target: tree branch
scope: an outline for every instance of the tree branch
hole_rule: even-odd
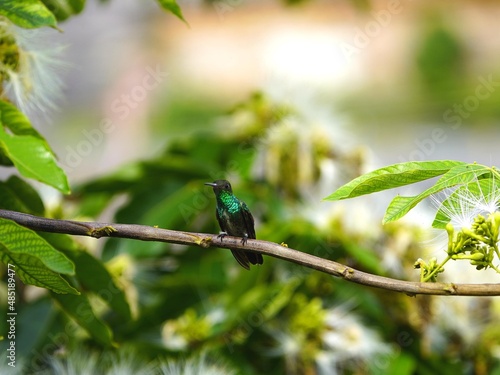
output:
[[[213,234],[197,233],[168,230],[142,225],[117,224],[49,219],[7,210],[0,210],[0,217],[12,220],[21,225],[33,230],[74,235],[88,236],[96,238],[107,237],[127,238],[145,241],[156,241],[186,245],[197,245],[205,248],[212,247],[242,249],[264,254],[291,262],[360,284],[392,291],[402,292],[412,296],[419,294],[436,295],[488,296],[500,296],[500,284],[468,284],[411,282],[379,276],[363,272],[333,261],[325,259],[270,242],[250,239],[242,246],[240,238],[227,236],[222,240]]]

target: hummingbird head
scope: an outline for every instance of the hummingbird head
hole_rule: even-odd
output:
[[[212,186],[213,189],[216,194],[222,191],[226,191],[230,193],[232,193],[232,188],[230,183],[226,180],[217,180],[212,183],[205,183],[205,185]]]

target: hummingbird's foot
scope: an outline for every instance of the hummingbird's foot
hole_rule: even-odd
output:
[[[245,245],[248,239],[248,237],[246,234],[242,239],[241,241],[242,245]]]
[[[222,232],[216,237],[219,238],[221,241],[221,243],[226,235],[227,237],[227,233],[226,232]]]

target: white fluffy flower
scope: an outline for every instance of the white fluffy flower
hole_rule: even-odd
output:
[[[476,219],[480,215],[486,219],[499,210],[500,194],[500,190],[498,187],[498,179],[494,173],[490,178],[477,179],[473,182],[454,189],[449,189],[436,196],[432,197],[434,204],[442,213],[438,219],[442,225],[450,222],[453,226],[455,235],[465,229],[474,232],[473,225]],[[445,267],[446,271],[443,275],[448,281],[466,283],[486,283],[498,281],[498,274],[493,267],[487,267],[478,272],[471,272],[471,265],[467,262],[461,261]],[[436,250],[432,255],[438,257],[438,254],[447,249],[449,240],[446,231],[440,229],[438,235],[434,230],[428,243]],[[499,259],[494,259],[495,264]]]
[[[61,58],[63,47],[51,45],[49,38],[53,39],[52,33],[57,34],[56,30],[46,29],[26,30],[16,26],[6,19],[0,16],[0,99],[7,99],[13,102],[26,114],[40,113],[46,115],[51,111],[57,109],[56,100],[62,96],[62,84],[61,73],[68,67]]]
[[[200,374],[207,375],[232,375],[236,373],[235,371],[219,361],[210,360],[204,353],[202,355],[185,360],[162,362],[159,368],[159,374],[164,375],[196,375]]]
[[[326,318],[326,322],[329,329],[323,336],[324,350],[318,357],[316,361],[319,369],[319,373],[330,374],[337,369],[347,366],[365,365],[370,363],[378,356],[390,354],[391,350],[390,346],[382,342],[377,332],[363,325],[355,314],[354,315],[349,306],[343,305],[327,310]]]
[[[321,335],[320,345],[314,357],[314,361],[318,374],[330,374],[343,373],[342,369],[348,368],[357,370],[376,365],[378,358],[389,356],[393,354],[391,346],[383,342],[377,332],[366,326],[362,322],[352,311],[352,304],[349,303],[325,310],[325,328]],[[308,336],[303,332],[295,332],[275,329],[270,331],[278,346],[268,352],[269,355],[284,356],[288,373],[297,373],[305,347],[308,345]]]
[[[460,230],[463,228],[470,228],[477,216],[482,215],[486,217],[499,209],[500,195],[500,189],[497,188],[498,181],[494,177],[490,179],[477,180],[471,184],[462,186],[456,189],[450,189],[440,196],[432,197],[435,204],[449,218],[451,223],[456,230]],[[447,199],[450,204],[444,204]]]

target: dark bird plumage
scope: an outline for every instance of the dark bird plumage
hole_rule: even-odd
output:
[[[216,208],[216,217],[222,232],[219,236],[222,238],[226,235],[238,237],[242,237],[242,243],[245,244],[248,238],[252,239],[256,238],[254,226],[254,220],[250,211],[245,203],[234,196],[230,183],[226,180],[217,180],[212,183],[206,183],[204,184],[212,187],[215,194],[217,203]],[[262,264],[263,260],[262,255],[243,250],[231,249],[232,254],[241,266],[250,270],[250,264]]]

